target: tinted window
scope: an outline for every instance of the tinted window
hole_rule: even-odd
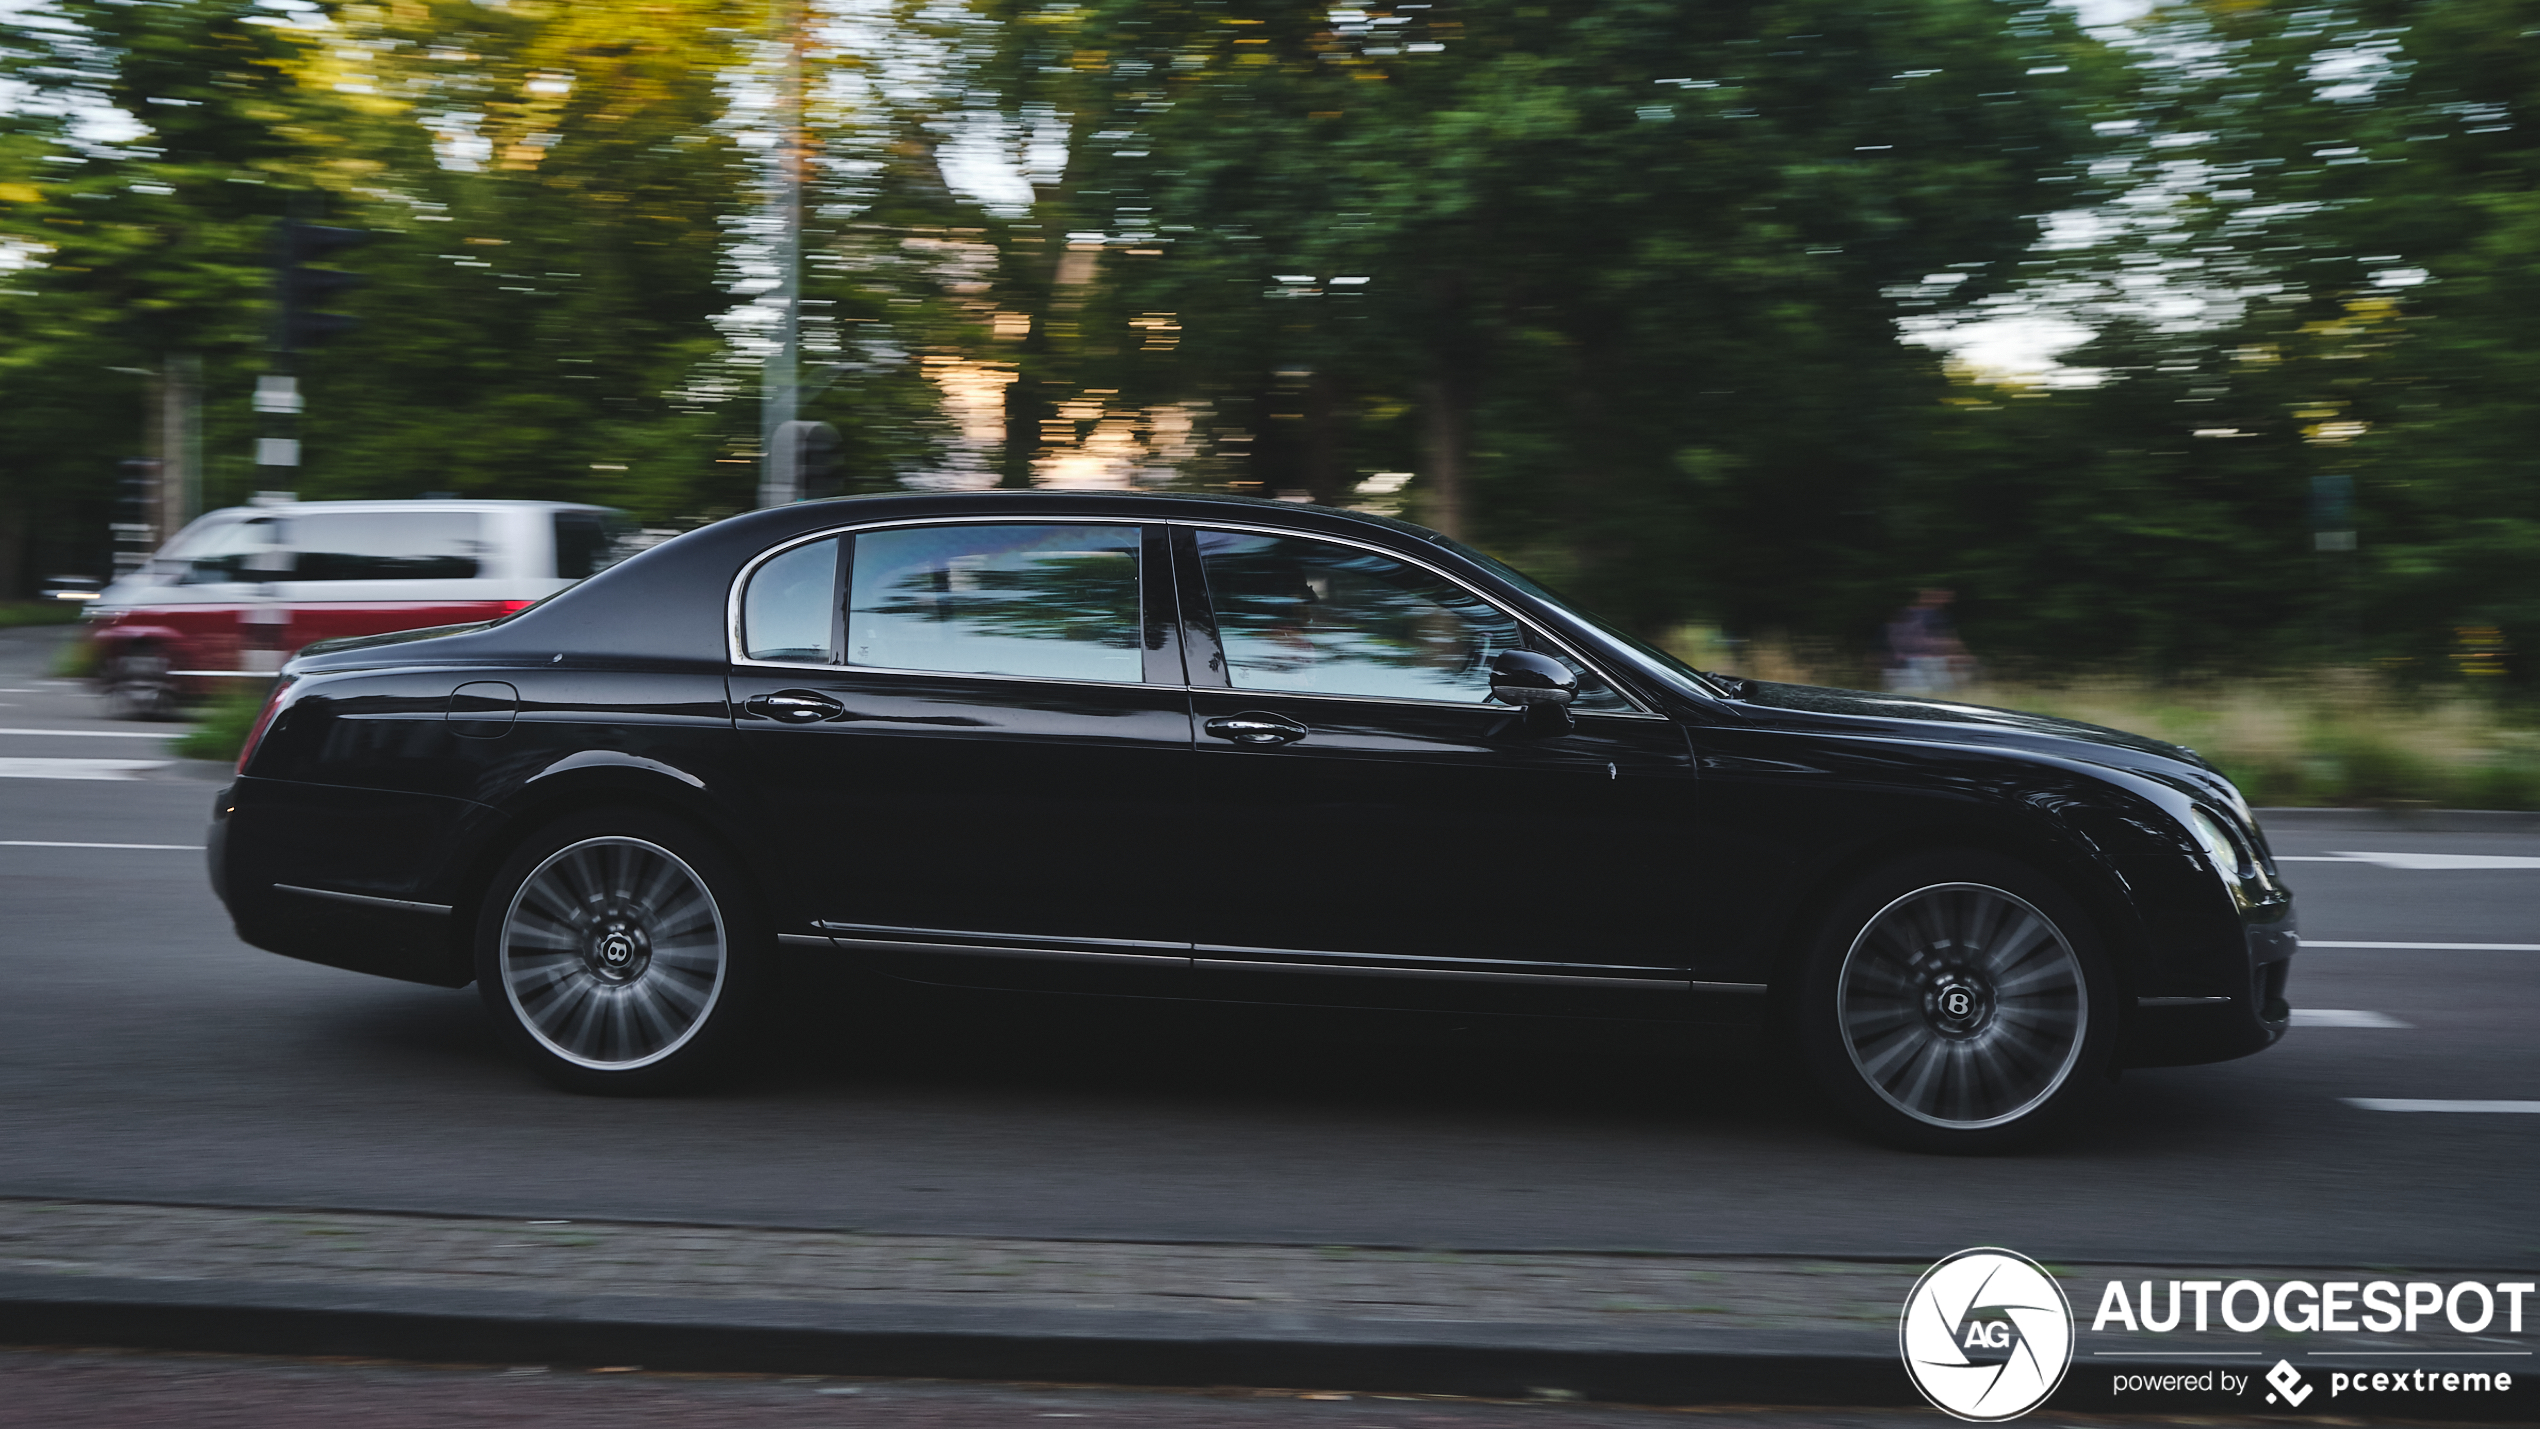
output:
[[[840,605],[838,583],[839,540],[832,538],[793,549],[771,559],[754,571],[743,598],[744,653],[751,659],[828,664],[836,664]]]
[[[1139,639],[1139,528],[1129,526],[1013,524],[921,527],[861,533],[853,541],[847,621],[848,664],[888,668],[1130,682],[1143,678]]]
[[[462,579],[477,577],[485,550],[480,514],[461,511],[390,511],[386,512],[326,512],[294,515],[286,520],[286,542],[296,552],[289,578],[300,581]]]
[[[274,517],[259,517],[215,527],[189,542],[179,584],[194,584],[276,580],[287,570],[288,554],[281,549],[282,523]]]
[[[1203,531],[1197,541],[1231,682],[1236,688],[1478,703],[1490,700],[1489,664],[1501,652],[1529,648],[1525,630],[1514,618],[1457,585],[1421,568],[1371,552],[1308,539]],[[1629,703],[1557,651],[1545,650],[1580,675],[1581,691],[1574,707],[1583,711],[1628,711]]]
[[[632,523],[619,513],[606,511],[559,511],[554,514],[555,575],[567,579],[581,580],[621,560],[626,553],[623,544],[632,531]]]

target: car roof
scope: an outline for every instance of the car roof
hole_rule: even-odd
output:
[[[612,511],[616,508],[582,503],[500,499],[372,499],[280,502],[220,508],[206,514],[216,516],[239,514],[300,514],[314,512],[372,513],[414,511],[490,511],[519,509]]]

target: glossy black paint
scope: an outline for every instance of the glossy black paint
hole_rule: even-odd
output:
[[[1415,527],[1317,508],[1223,498],[1005,492],[853,498],[753,512],[673,539],[502,623],[317,646],[293,662],[278,714],[223,802],[213,837],[214,881],[248,942],[312,961],[451,986],[469,978],[464,937],[484,881],[510,845],[561,812],[636,803],[691,820],[736,853],[781,935],[905,978],[1033,989],[1699,1021],[1763,1021],[1811,917],[1862,871],[1913,849],[1972,844],[2008,853],[2053,875],[2098,918],[2118,959],[2131,1064],[2212,1060],[2258,1050],[2282,1034],[2292,911],[2236,792],[2186,750],[2069,722],[1925,700],[1695,677],[1671,670],[1499,569]],[[1139,532],[1141,683],[929,673],[741,661],[730,641],[736,578],[764,552],[816,533],[910,521],[1113,523]],[[1638,707],[1629,713],[1233,689],[1189,532],[1212,525],[1329,538],[1426,565],[1521,620],[1536,650],[1573,655]],[[2248,878],[2218,877],[2185,827],[2191,802],[2222,815],[2255,850]]]

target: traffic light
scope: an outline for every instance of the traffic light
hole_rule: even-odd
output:
[[[297,352],[357,327],[358,319],[317,309],[330,295],[357,287],[368,281],[361,275],[328,268],[312,268],[306,264],[333,251],[370,242],[377,236],[372,231],[315,225],[286,219],[276,232],[276,262],[280,307],[276,346],[283,352]]]

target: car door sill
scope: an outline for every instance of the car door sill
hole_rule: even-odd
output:
[[[890,941],[915,941],[929,946],[975,944],[1005,947],[1020,941],[1027,944],[1046,944],[1056,948],[1148,950],[1188,957],[1192,946],[1188,943],[940,929],[855,924],[822,920],[814,925],[836,938],[879,938]]]
[[[445,916],[452,912],[452,905],[388,898],[278,883],[272,887],[277,891],[315,898],[396,911]]]
[[[1382,977],[1738,995],[1763,994],[1767,985],[1623,975],[1632,969],[1617,967],[1612,975],[1434,966],[1444,960],[1402,955],[1366,954],[1357,962],[1287,960],[1305,957],[1328,958],[1336,955],[1299,953],[1284,949],[1213,947],[1136,940],[1027,936],[1029,943],[1017,943],[1013,934],[850,924],[823,920],[816,924],[826,936],[784,935],[783,941],[798,945],[829,946],[846,951],[1047,960],[1155,967],[1181,966],[1203,971],[1260,972],[1349,977]],[[1254,954],[1250,957],[1227,957],[1229,953]]]
[[[1194,967],[1201,971],[1262,972],[1311,975],[1518,983],[1532,985],[1675,991],[1687,991],[1696,985],[1684,980],[1484,971],[1461,969],[1382,965],[1257,961],[1202,957],[1194,960]]]

